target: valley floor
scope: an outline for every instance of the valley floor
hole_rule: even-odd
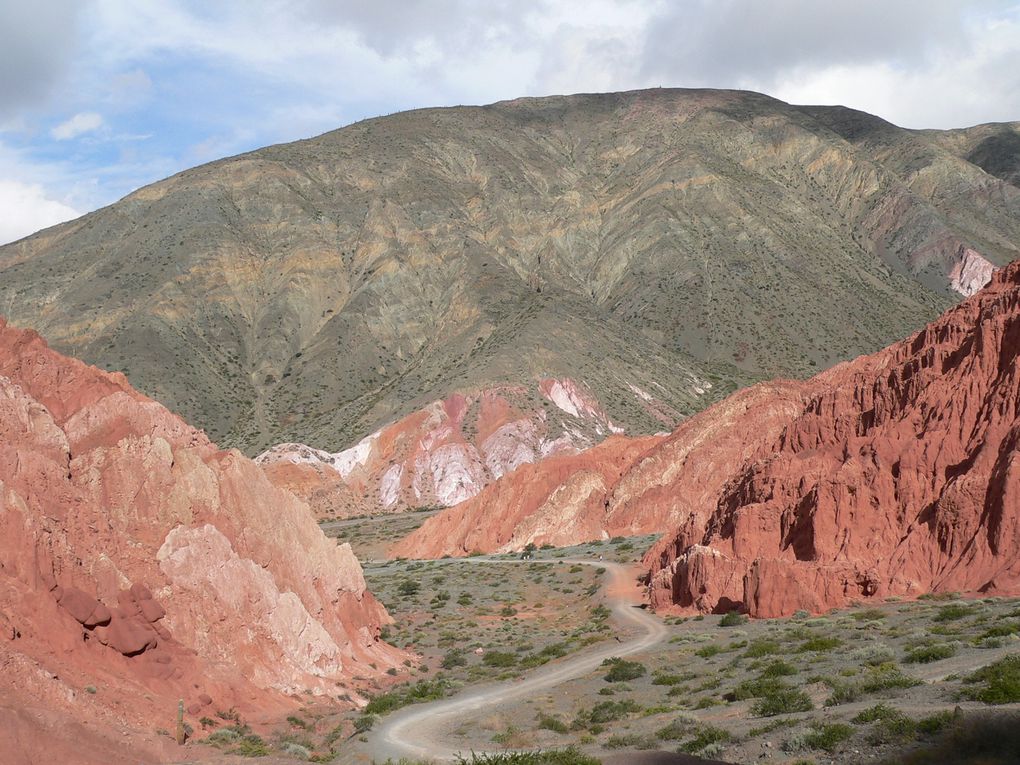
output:
[[[518,555],[432,561],[380,560],[388,541],[424,519],[395,516],[325,527],[351,543],[365,563],[366,579],[395,619],[386,639],[423,657],[395,677],[396,686],[378,689],[365,710],[341,714],[312,706],[276,733],[274,755],[289,741],[323,757],[351,765],[399,759],[442,759],[460,753],[575,746],[597,758],[644,750],[683,751],[735,763],[875,763],[946,726],[956,711],[1020,708],[1020,599],[964,600],[951,597],[872,603],[818,617],[748,621],[736,616],[658,617],[636,607],[638,560],[654,539],[643,537],[535,551],[531,560]]]

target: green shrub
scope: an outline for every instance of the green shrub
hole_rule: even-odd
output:
[[[871,667],[859,678],[852,682],[845,683],[835,680],[827,680],[833,690],[825,705],[830,706],[854,702],[864,695],[896,689],[910,688],[919,685],[921,681],[904,673],[897,667],[889,662],[876,667]]]
[[[452,649],[444,655],[440,666],[444,669],[452,669],[458,667],[466,666],[468,662],[466,657],[462,649]]]
[[[917,647],[908,651],[904,658],[905,663],[929,663],[952,657],[956,654],[956,647],[951,644],[934,644]]]
[[[693,673],[687,672],[679,674],[659,672],[656,672],[652,680],[652,685],[659,685],[674,686],[690,680],[697,676]]]
[[[619,701],[611,700],[597,703],[588,711],[580,711],[572,726],[576,729],[581,728],[589,728],[593,726],[615,721],[633,713],[639,712],[642,707],[630,700],[623,700]]]
[[[865,609],[865,610],[854,612],[851,615],[854,620],[861,622],[876,621],[881,620],[886,618],[885,613],[877,609]]]
[[[483,655],[482,662],[485,666],[500,668],[508,668],[514,666],[517,662],[517,656],[511,652],[492,651],[488,651]]]
[[[1013,713],[1003,714],[970,715],[952,719],[935,734],[934,740],[920,745],[912,743],[903,751],[894,753],[884,760],[885,765],[1014,765],[1017,761],[1017,754],[1020,750],[1020,715]]]
[[[766,639],[758,639],[751,642],[746,650],[743,654],[745,658],[760,658],[769,655],[775,654],[781,652],[781,647],[777,641]]]
[[[457,759],[458,765],[601,765],[599,760],[583,753],[572,747],[560,750],[486,753],[472,753],[470,759],[458,754]]]
[[[938,622],[943,622],[961,619],[974,613],[974,608],[968,605],[960,604],[950,604],[940,608],[932,620]]]
[[[727,627],[738,626],[745,623],[748,619],[736,611],[731,611],[723,616],[719,623],[723,627]]]
[[[242,738],[238,744],[231,752],[246,757],[257,757],[268,756],[272,751],[259,735],[252,734],[248,734]]]
[[[567,733],[570,727],[560,719],[547,714],[540,714],[538,720],[538,728],[548,730],[559,733]]]
[[[891,707],[880,703],[865,709],[852,718],[852,722],[859,724],[869,723],[893,717],[901,713]]]
[[[697,731],[693,737],[679,747],[679,751],[691,754],[697,754],[709,747],[715,744],[721,744],[730,740],[731,736],[729,732],[724,729],[709,725],[702,725]]]
[[[842,645],[842,641],[838,638],[825,636],[813,636],[802,643],[798,650],[802,652],[806,652],[810,651],[817,652],[823,652],[832,650]]]
[[[759,698],[751,707],[752,714],[762,717],[767,717],[791,713],[813,710],[813,705],[807,694],[796,688],[781,686]]]
[[[604,675],[604,679],[608,682],[623,682],[639,678],[645,675],[647,671],[645,666],[638,662],[628,661],[618,657],[613,657],[602,662],[602,666],[609,667],[609,671]]]
[[[695,654],[703,658],[710,658],[717,655],[722,652],[722,648],[717,645],[711,644],[702,647],[695,651]]]
[[[781,690],[787,687],[782,681],[776,678],[760,676],[755,679],[746,680],[737,685],[734,689],[727,697],[730,700],[736,701],[762,697]]]
[[[812,749],[821,749],[831,753],[838,749],[839,745],[853,736],[854,732],[852,727],[843,723],[830,723],[826,724],[815,724],[810,731],[803,736],[804,744]]]
[[[965,684],[961,692],[966,698],[990,704],[1003,704],[1020,702],[1020,656],[1015,655],[1006,657],[975,672],[964,680]]]
[[[697,727],[697,721],[692,717],[684,716],[675,719],[665,726],[656,731],[655,736],[661,740],[675,741],[680,740],[688,735],[693,730]]]
[[[793,665],[781,660],[775,660],[766,665],[762,671],[762,677],[771,677],[792,676],[798,674],[798,669]]]
[[[439,679],[433,680],[420,680],[414,685],[396,689],[371,699],[365,707],[363,712],[370,715],[384,714],[410,704],[442,698],[446,694],[447,686],[446,682]]]

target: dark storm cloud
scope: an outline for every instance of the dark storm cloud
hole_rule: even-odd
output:
[[[969,4],[958,0],[779,0],[767,3],[744,0],[696,0],[667,3],[651,22],[641,64],[647,73],[700,85],[733,83],[744,78],[766,83],[795,68],[864,64],[880,61],[906,67],[923,64],[935,51],[952,45],[967,46],[967,41],[961,34],[961,19]]]
[[[17,109],[43,101],[60,82],[71,60],[78,41],[78,28],[83,7],[87,4],[79,0],[48,0],[42,1],[6,0],[0,3],[0,118],[11,116]]]

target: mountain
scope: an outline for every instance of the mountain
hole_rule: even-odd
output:
[[[133,390],[122,374],[102,371],[51,351],[36,333],[0,322],[0,666],[0,741],[11,761],[113,763],[176,759],[156,730],[173,728],[179,698],[186,703],[186,721],[198,731],[200,719],[233,710],[247,719],[298,708],[302,695],[346,694],[353,701],[373,678],[386,679],[386,669],[403,669],[404,653],[380,641],[380,627],[392,620],[367,589],[360,565],[347,544],[339,546],[320,532],[305,506],[288,493],[273,488],[258,466],[236,451],[223,451],[167,409]]]
[[[398,511],[414,508],[453,505],[474,496],[488,484],[524,464],[534,463],[558,454],[574,454],[621,430],[614,424],[588,390],[571,379],[550,378],[539,381],[532,389],[524,386],[492,387],[466,394],[458,393],[437,401],[377,431],[346,450],[333,454],[301,444],[280,444],[259,455],[255,461],[262,465],[273,483],[296,493],[308,502],[317,518],[343,517],[378,511]],[[651,414],[671,423],[673,414],[657,410],[655,399],[648,393],[642,401]]]
[[[1010,140],[901,129],[868,114],[835,107],[796,107],[762,95],[735,91],[655,89],[628,93],[521,99],[480,107],[424,109],[361,122],[309,140],[271,147],[198,167],[139,190],[109,207],[0,248],[0,311],[45,333],[58,349],[128,376],[132,383],[224,442],[255,454],[281,442],[303,443],[331,454],[452,394],[569,378],[586,387],[616,424],[631,433],[655,433],[755,379],[806,375],[904,336],[983,283],[992,269],[1018,256],[1020,209]],[[637,391],[654,396],[672,421],[664,425]]]
[[[778,435],[786,421],[798,411],[803,383],[764,383],[742,390],[682,423],[669,436],[615,437],[577,455],[548,458],[535,465],[524,466],[496,481],[475,497],[428,519],[421,527],[392,547],[391,555],[409,558],[436,558],[482,552],[509,552],[523,549],[528,544],[569,545],[616,536],[659,533],[685,521],[694,508],[720,490],[730,471],[735,470],[756,448],[745,432],[748,419],[753,419],[759,436]]]
[[[652,606],[720,612],[738,608],[761,617],[787,616],[800,609],[819,612],[860,600],[948,591],[1001,594],[1020,591],[1020,260],[995,274],[990,285],[912,336],[877,353],[843,363],[808,380],[764,383],[742,390],[681,424],[670,436],[653,441],[619,437],[566,460],[554,458],[507,475],[474,498],[434,516],[393,548],[394,556],[426,557],[521,549],[528,543],[572,544],[611,535],[665,533],[646,556]]]

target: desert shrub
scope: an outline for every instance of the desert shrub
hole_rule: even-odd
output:
[[[362,711],[366,714],[371,715],[384,714],[410,704],[442,698],[446,694],[447,685],[445,681],[438,679],[433,680],[420,680],[413,685],[399,688],[371,699]]]
[[[985,639],[1001,637],[1007,637],[1020,632],[1020,622],[1005,622],[994,626],[986,630],[979,636],[975,640],[975,642]]]
[[[731,611],[723,616],[719,623],[723,627],[728,627],[737,626],[745,623],[747,618],[736,611]]]
[[[603,747],[607,749],[614,749],[631,748],[639,750],[644,750],[653,749],[658,745],[654,738],[637,734],[618,734],[610,736],[603,744]]]
[[[773,677],[790,676],[798,674],[798,669],[793,665],[782,660],[774,660],[764,667],[761,673],[763,677]]]
[[[1005,658],[981,668],[966,678],[961,692],[964,697],[989,704],[1002,704],[1020,702],[1020,654]]]
[[[844,742],[853,736],[854,732],[852,727],[844,723],[834,723],[820,724],[816,723],[803,737],[804,744],[810,749],[821,749],[827,752],[832,753]]]
[[[817,652],[824,652],[832,650],[842,645],[842,641],[839,638],[826,636],[813,636],[804,641],[801,645],[798,650],[802,652],[806,652],[810,651]]]
[[[858,724],[872,723],[876,721],[890,718],[900,714],[897,710],[885,704],[880,703],[867,708],[858,713],[851,721]]]
[[[619,701],[612,700],[596,703],[591,710],[580,710],[572,726],[576,729],[583,728],[590,728],[594,725],[598,725],[618,720],[630,714],[641,711],[641,706],[630,700],[623,700]]]
[[[954,712],[948,710],[944,710],[921,719],[917,721],[917,729],[921,734],[930,735],[937,734],[953,721],[955,718]]]
[[[904,658],[905,663],[928,663],[952,657],[956,654],[956,647],[951,644],[935,644],[929,645],[919,646],[908,651]]]
[[[468,662],[463,650],[461,649],[453,649],[445,654],[441,662],[442,669],[452,669],[458,667],[466,666]]]
[[[703,658],[710,658],[717,655],[722,652],[722,648],[717,645],[711,644],[700,648],[694,653]]]
[[[572,747],[560,750],[484,753],[472,753],[470,759],[458,754],[457,759],[458,765],[601,765],[599,760],[583,753]]]
[[[547,714],[540,714],[538,718],[538,728],[548,730],[559,733],[567,733],[570,727],[560,719]]]
[[[411,579],[403,579],[397,587],[397,593],[403,597],[410,597],[416,594],[420,588],[419,582]]]
[[[932,619],[937,622],[943,622],[961,619],[974,613],[974,607],[963,604],[950,604],[941,607]]]
[[[893,754],[884,761],[885,765],[1015,765],[1020,747],[1020,715],[1013,713],[986,715],[970,715],[952,719],[941,726],[932,741],[921,744],[912,744],[904,750]]]
[[[514,666],[517,662],[517,657],[514,653],[497,651],[488,651],[483,655],[482,662],[485,666],[500,668],[506,668]]]
[[[813,705],[807,694],[796,688],[781,686],[761,696],[751,707],[752,714],[762,717],[768,717],[783,714],[807,711],[813,709]]]
[[[709,725],[702,725],[698,729],[694,736],[689,740],[680,745],[679,750],[690,754],[706,754],[705,750],[714,745],[718,744],[722,744],[730,740],[731,736],[729,732],[724,729]]]
[[[645,675],[647,671],[645,666],[638,662],[628,661],[618,657],[613,657],[602,662],[602,666],[610,668],[604,676],[604,680],[608,682],[623,682],[639,678]]]
[[[665,726],[657,730],[655,734],[657,738],[661,740],[674,741],[680,740],[686,736],[697,727],[697,720],[693,717],[684,715],[675,719]]]
[[[885,715],[876,721],[868,733],[868,743],[874,746],[912,741],[917,735],[917,722],[900,711],[896,711]]]
[[[693,673],[687,672],[678,674],[661,672],[656,672],[653,677],[652,682],[653,685],[658,685],[675,686],[690,680],[697,676]]]
[[[364,714],[355,719],[354,724],[354,732],[358,734],[366,732],[372,729],[372,728],[379,718],[373,714]]]
[[[743,654],[745,658],[760,658],[769,655],[781,652],[781,647],[777,641],[768,639],[758,639],[751,642]]]
[[[271,752],[270,748],[260,736],[253,734],[249,734],[242,737],[235,748],[230,751],[233,753],[245,757],[260,757],[269,755]]]
[[[921,681],[904,673],[897,667],[889,662],[878,666],[869,668],[862,676],[854,681],[844,683],[840,681],[832,680],[828,681],[833,690],[825,705],[830,706],[856,701],[864,695],[896,689],[910,688],[919,685]]]
[[[851,659],[856,662],[873,666],[877,666],[894,660],[895,657],[893,651],[889,647],[882,643],[876,643],[857,649],[851,653]]]
[[[753,698],[758,698],[778,691],[787,686],[779,679],[772,677],[759,676],[758,678],[746,680],[737,685],[730,694],[727,695],[728,700],[738,701]]]
[[[872,608],[854,612],[851,615],[853,619],[859,622],[877,621],[885,618],[886,617],[885,613],[877,609]]]

